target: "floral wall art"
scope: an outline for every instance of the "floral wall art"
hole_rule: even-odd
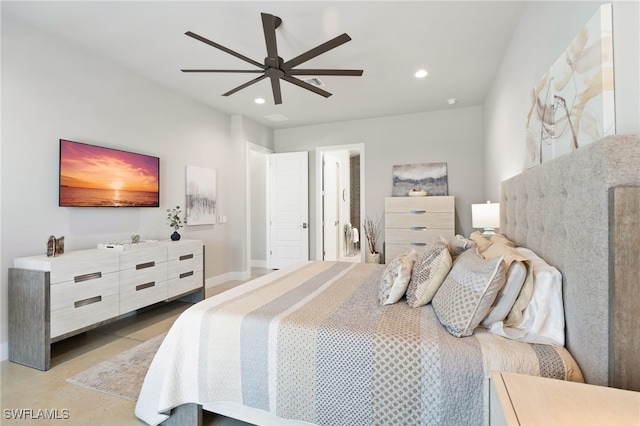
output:
[[[212,169],[188,165],[186,168],[186,225],[204,225],[216,223],[216,170]]]
[[[543,162],[571,152],[576,149],[609,135],[615,134],[615,126],[612,27],[612,4],[604,4],[579,33],[565,51],[543,76],[531,93],[531,106],[527,118],[527,155],[525,167],[530,168]]]

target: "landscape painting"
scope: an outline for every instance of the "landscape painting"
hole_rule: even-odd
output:
[[[216,223],[216,170],[212,169],[188,165],[186,169],[186,221],[187,225],[207,225]]]
[[[393,165],[393,196],[407,196],[410,190],[425,190],[428,196],[448,196],[448,182],[447,163],[443,162],[440,163],[425,163],[419,164],[397,165]]]

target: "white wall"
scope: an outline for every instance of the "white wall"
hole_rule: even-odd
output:
[[[530,103],[530,91],[604,2],[529,2],[511,40],[484,106],[484,173],[484,193],[487,198],[498,199],[500,182],[523,171],[525,159],[525,119]],[[640,2],[613,2],[613,29],[616,117],[616,130],[618,134],[640,134],[640,68],[639,64],[640,16]]]
[[[392,165],[438,162],[448,163],[449,194],[456,196],[456,232],[468,236],[471,232],[470,204],[483,201],[482,188],[483,167],[482,160],[482,111],[480,107],[473,107],[433,112],[360,120],[275,130],[275,152],[309,151],[309,179],[310,223],[313,228],[316,222],[316,195],[315,147],[364,143],[365,159],[365,214],[372,218],[378,217],[384,227],[384,198],[392,194]],[[316,229],[310,229],[310,258],[316,259]]]
[[[229,216],[229,223],[225,225],[188,226],[180,231],[184,238],[202,239],[206,247],[206,278],[210,279],[244,271],[247,263],[233,252],[243,253],[245,243],[237,229],[244,229],[245,183],[245,139],[250,138],[257,144],[272,145],[273,132],[249,120],[236,119],[166,89],[82,50],[32,28],[2,16],[2,47],[1,248],[2,257],[0,291],[2,359],[7,358],[7,271],[15,257],[44,254],[49,235],[65,236],[65,251],[97,247],[97,243],[125,239],[136,233],[144,239],[167,239],[171,232],[166,222],[166,209],[178,204],[184,206],[185,194],[185,165],[192,165],[217,169],[218,214]],[[160,208],[58,208],[58,142],[60,138],[128,150],[160,157]]]
[[[263,152],[259,152],[251,149],[249,154],[250,174],[251,181],[250,186],[251,244],[251,254],[252,266],[261,267],[266,267],[267,259],[267,225],[266,220],[267,208],[267,154]]]

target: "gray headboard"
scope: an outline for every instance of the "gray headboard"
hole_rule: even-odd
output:
[[[638,204],[640,189],[640,136],[611,136],[579,149],[570,154],[537,166],[503,182],[500,187],[501,232],[521,246],[528,247],[563,273],[563,293],[566,323],[566,345],[580,366],[588,383],[628,388],[639,385],[617,384],[614,375],[625,376],[634,373],[638,381],[640,342],[640,280],[640,253],[637,248],[640,244],[640,211]],[[628,193],[618,192],[617,187],[631,187],[631,202],[623,200]],[[618,193],[616,203],[622,206],[622,213],[614,208],[614,193]],[[613,322],[622,319],[622,325]]]

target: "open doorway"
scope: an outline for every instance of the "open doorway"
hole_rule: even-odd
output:
[[[322,260],[332,260],[360,262],[364,259],[361,248],[362,240],[361,218],[363,217],[364,199],[364,144],[356,144],[316,148],[316,179],[317,185],[316,215],[317,221],[316,225],[317,235],[316,258]]]

